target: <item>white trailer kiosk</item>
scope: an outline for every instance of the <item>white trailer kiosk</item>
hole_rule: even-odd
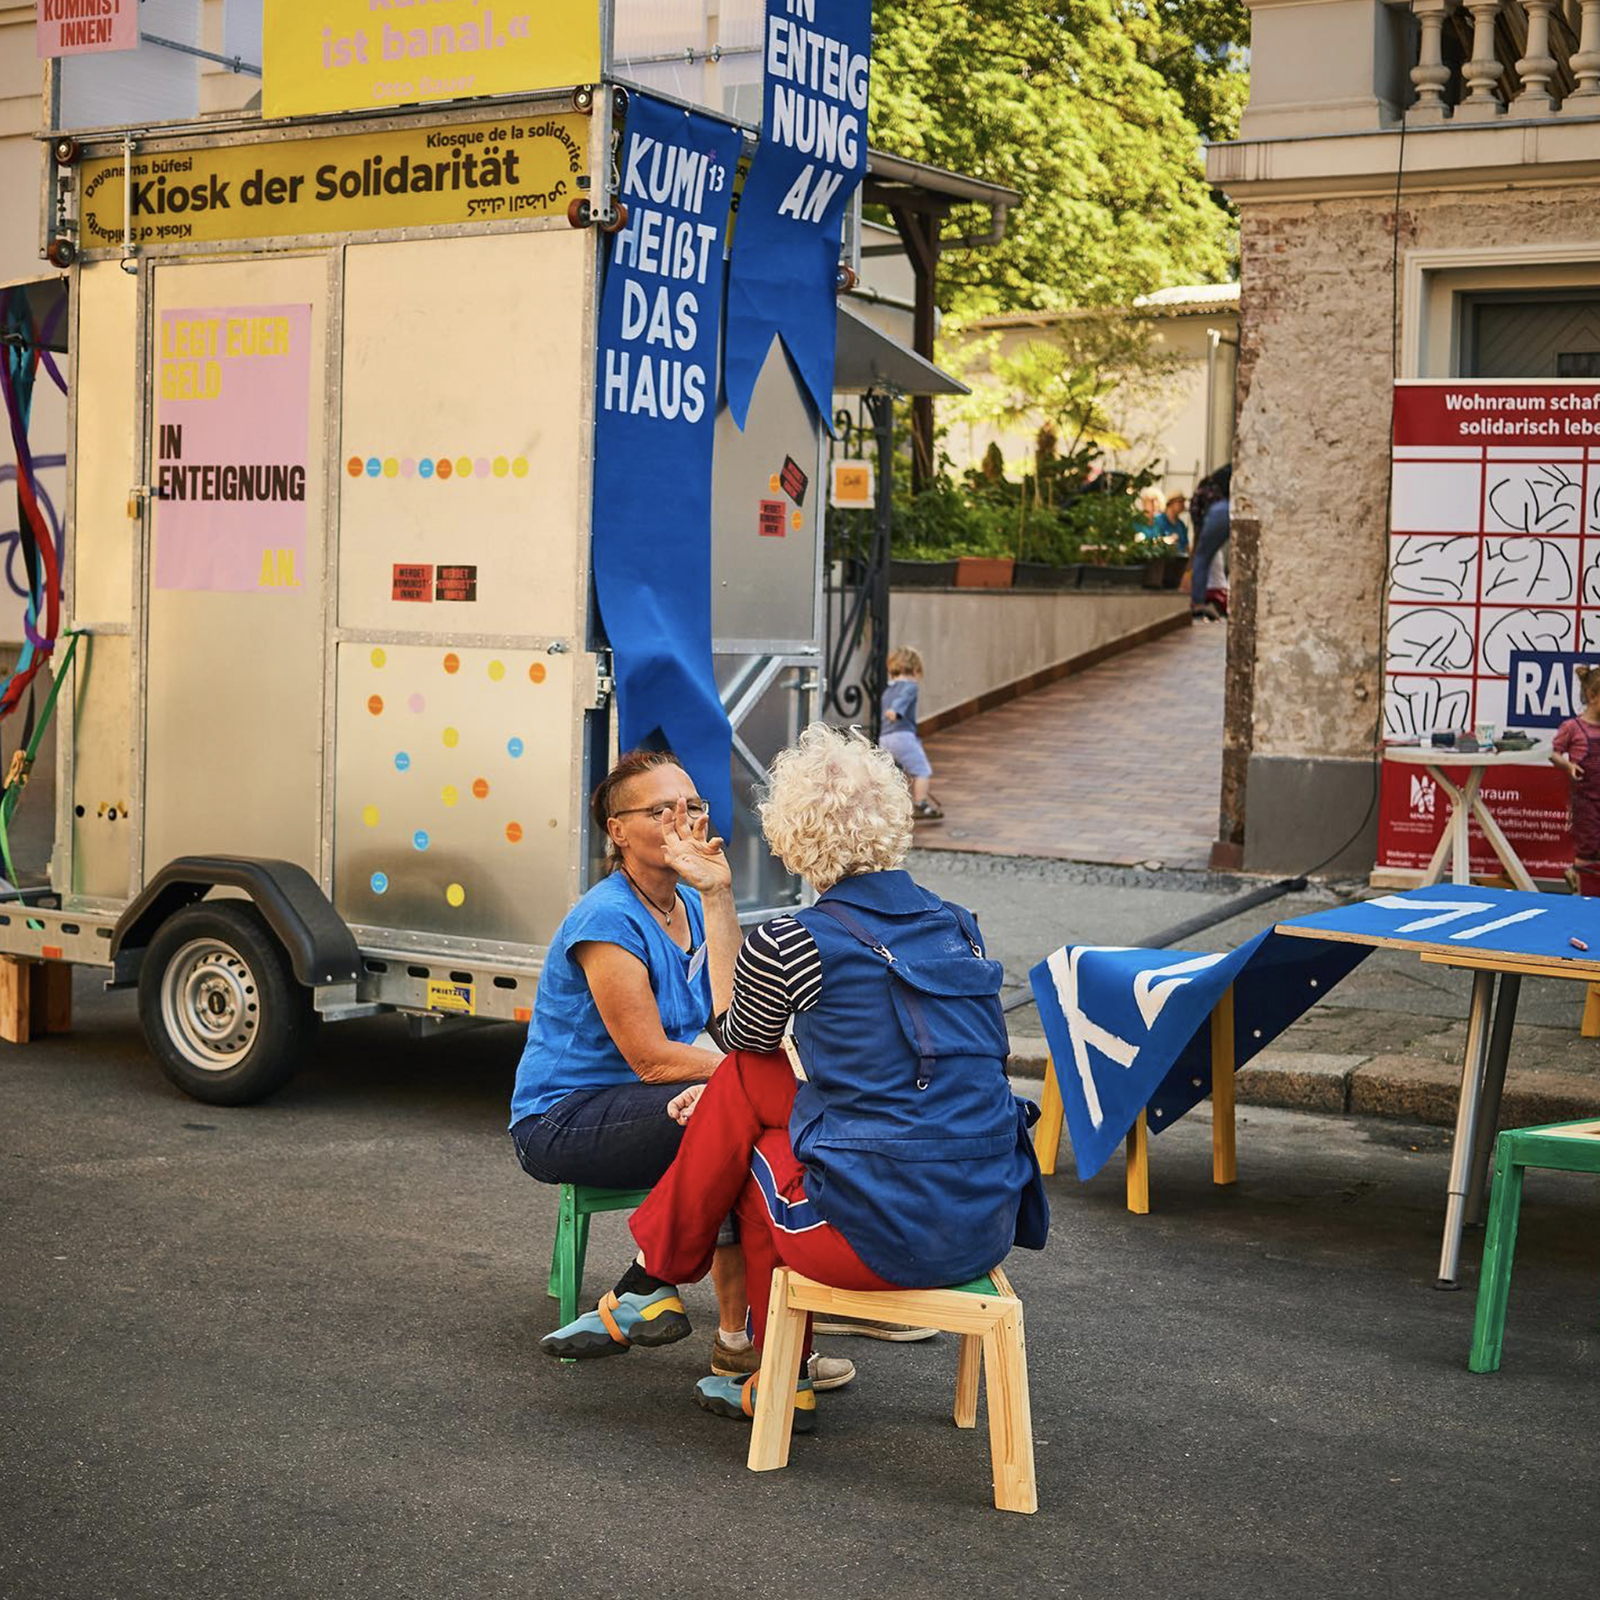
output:
[[[0,949],[10,954],[11,1031],[25,1033],[30,963],[92,964],[138,992],[143,1028],[168,1077],[198,1099],[238,1104],[270,1094],[297,1067],[314,1023],[398,1010],[433,1025],[452,1018],[527,1020],[547,939],[596,870],[585,799],[613,752],[609,656],[592,596],[590,556],[597,322],[604,230],[616,226],[614,140],[625,94],[611,69],[612,7],[600,7],[601,70],[594,81],[484,100],[263,118],[259,106],[97,127],[73,59],[49,70],[43,248],[60,275],[31,293],[44,323],[52,285],[66,295],[69,491],[61,572],[62,636],[81,635],[59,703],[56,830],[47,883],[0,907]],[[713,504],[715,676],[734,728],[735,862],[741,909],[753,916],[798,898],[760,843],[749,800],[764,763],[819,708],[822,431],[777,345],[742,432],[718,418]],[[784,460],[802,464],[819,491],[796,501],[772,486]],[[783,537],[761,537],[759,501],[783,500]]]

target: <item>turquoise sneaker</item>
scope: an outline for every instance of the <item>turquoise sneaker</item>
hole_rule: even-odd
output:
[[[747,1422],[752,1420],[759,1372],[744,1378],[713,1374],[699,1380],[696,1386],[696,1401],[700,1407],[716,1415]],[[812,1379],[803,1376],[798,1383],[792,1426],[793,1433],[811,1433],[816,1428],[816,1398]]]
[[[663,1286],[648,1294],[607,1292],[596,1308],[541,1339],[539,1348],[554,1358],[570,1360],[601,1357],[624,1352],[634,1345],[649,1348],[670,1344],[688,1336],[692,1328],[675,1286]]]

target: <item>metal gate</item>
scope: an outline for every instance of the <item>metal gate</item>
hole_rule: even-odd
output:
[[[871,389],[835,415],[835,436],[830,445],[830,482],[833,462],[854,459],[872,462],[874,499],[869,508],[848,509],[829,504],[826,514],[824,585],[826,691],[825,712],[829,719],[862,727],[875,741],[879,735],[889,642],[891,509],[893,482],[893,393]]]

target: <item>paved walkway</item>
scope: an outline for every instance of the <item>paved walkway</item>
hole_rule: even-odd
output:
[[[933,790],[947,814],[943,822],[917,826],[916,847],[1130,865],[1154,860],[1168,866],[1206,866],[1216,830],[1220,783],[1226,629],[1221,623],[1198,623],[929,737],[927,748],[935,772]]]

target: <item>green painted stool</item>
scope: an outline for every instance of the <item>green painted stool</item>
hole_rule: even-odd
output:
[[[1492,1372],[1500,1367],[1524,1172],[1528,1167],[1600,1174],[1600,1118],[1502,1131],[1497,1138],[1495,1173],[1483,1255],[1469,1371]]]
[[[561,1183],[557,1226],[554,1243],[548,1293],[559,1301],[560,1327],[569,1323],[577,1316],[577,1304],[582,1285],[590,1216],[597,1213],[637,1208],[649,1194],[650,1190],[628,1190],[600,1188]]]

